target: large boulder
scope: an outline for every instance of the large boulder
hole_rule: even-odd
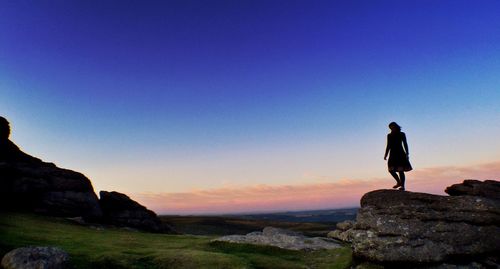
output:
[[[497,196],[492,197],[488,195],[475,196],[471,195],[446,196],[391,190],[377,190],[365,194],[361,200],[361,208],[358,213],[356,222],[352,228],[332,234],[333,237],[352,241],[353,253],[356,257],[374,262],[386,264],[411,264],[418,265],[475,263],[481,265],[486,260],[491,264],[491,257],[495,260],[500,252],[500,201]],[[472,188],[481,189],[481,193],[492,193],[483,186],[499,184],[490,180],[486,182],[475,181]]]
[[[131,199],[127,195],[113,191],[114,192],[100,191],[100,205],[103,212],[103,219],[105,222],[119,226],[125,226],[139,229],[154,232],[160,232],[164,230],[161,221],[155,213]]]
[[[5,255],[2,260],[1,263],[2,268],[7,269],[60,269],[69,268],[69,255],[64,251],[55,247],[25,247],[12,250]]]

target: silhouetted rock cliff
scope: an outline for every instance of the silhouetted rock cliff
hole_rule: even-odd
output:
[[[154,212],[150,210],[129,198],[127,195],[117,192],[100,191],[100,201],[99,201],[104,217],[104,221],[108,223],[120,226],[126,226],[154,232],[160,232],[162,229],[162,224],[160,220]]]
[[[1,207],[5,209],[24,210],[50,215],[71,217],[82,216],[88,219],[96,219],[101,218],[102,214],[97,197],[94,192],[90,180],[80,173],[69,170],[58,168],[53,164],[41,162],[0,162],[0,185]]]
[[[9,140],[10,132],[10,126],[8,121],[4,118],[0,116],[0,208],[19,210],[25,210],[52,215],[63,216],[81,216],[92,219],[100,218],[102,214],[90,180],[80,173],[65,169],[58,168],[53,163],[46,163],[21,151],[13,142]]]
[[[367,193],[361,198],[361,206],[355,223],[338,225],[339,229],[329,234],[330,237],[352,242],[353,253],[355,257],[388,265],[406,264],[404,266],[442,266],[443,268],[452,264],[460,264],[477,268],[497,268],[500,249],[500,197],[497,193],[500,182],[490,180],[485,182],[467,180],[460,184],[454,185],[446,189],[448,193],[460,196],[446,196],[391,190],[378,190]]]
[[[131,199],[126,195],[115,192],[101,192],[101,202],[96,195],[90,180],[81,173],[65,169],[59,168],[52,163],[48,163],[22,152],[13,142],[9,140],[10,128],[8,121],[0,116],[0,209],[7,210],[17,210],[40,213],[48,215],[70,217],[82,217],[88,221],[109,223],[120,226],[126,226],[156,232],[164,231],[160,221],[156,214]]]

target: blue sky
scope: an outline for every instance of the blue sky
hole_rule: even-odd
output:
[[[13,124],[13,140],[30,153],[69,168],[85,172],[99,189],[117,188],[123,191],[184,191],[194,188],[206,189],[231,184],[239,185],[301,183],[311,180],[309,174],[334,179],[385,175],[385,165],[382,160],[387,123],[398,121],[407,132],[416,167],[480,163],[499,159],[498,139],[500,112],[500,2],[496,1],[2,1],[0,11],[0,110]]]

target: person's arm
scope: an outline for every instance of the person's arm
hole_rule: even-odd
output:
[[[408,158],[409,155],[409,150],[407,142],[406,136],[403,132],[402,134],[402,137],[404,149]]]
[[[386,160],[390,150],[389,141],[389,135],[387,135],[387,143],[385,152],[384,156],[384,160]]]

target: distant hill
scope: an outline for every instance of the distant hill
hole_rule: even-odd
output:
[[[347,209],[315,210],[309,211],[287,212],[256,214],[244,214],[211,216],[160,216],[162,222],[173,228],[178,232],[187,234],[202,235],[217,235],[246,234],[250,232],[262,230],[264,227],[271,226],[297,231],[310,236],[325,236],[330,231],[335,229],[335,224],[342,221],[355,219],[357,211],[356,207]]]
[[[273,213],[253,214],[231,215],[230,216],[238,218],[258,220],[265,220],[280,221],[293,222],[334,223],[343,221],[348,220],[355,220],[358,208],[346,208],[344,209],[336,209],[318,210],[298,211],[294,211]]]

